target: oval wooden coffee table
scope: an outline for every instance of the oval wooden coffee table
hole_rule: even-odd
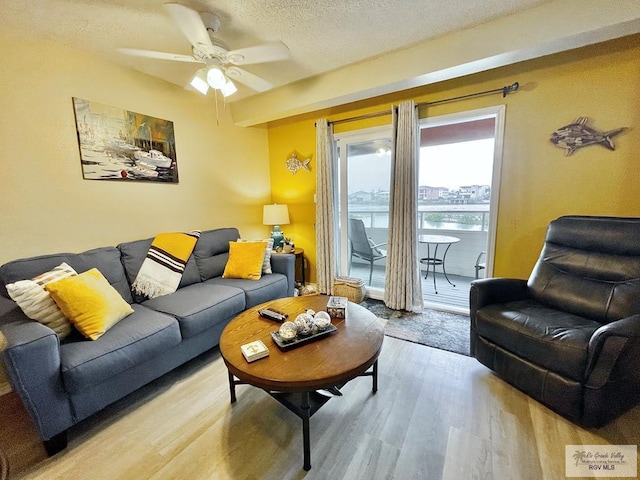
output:
[[[377,392],[377,363],[384,337],[384,328],[380,320],[368,310],[354,303],[348,302],[346,319],[332,319],[332,323],[338,330],[322,338],[290,349],[281,350],[271,337],[271,332],[278,330],[281,324],[258,316],[258,309],[270,307],[289,315],[289,321],[307,309],[318,311],[325,310],[329,296],[318,295],[286,298],[268,302],[245,311],[230,322],[223,331],[220,340],[220,350],[229,372],[231,402],[236,402],[235,385],[247,384],[263,389],[302,419],[304,460],[303,469],[311,469],[310,457],[309,418],[331,398],[330,394],[317,392],[328,388],[340,396],[339,388],[357,376],[371,376],[373,381],[372,392]],[[269,356],[251,363],[247,362],[242,355],[240,345],[261,339],[269,349]]]

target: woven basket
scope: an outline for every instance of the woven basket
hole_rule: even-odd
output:
[[[363,280],[358,278],[341,276],[335,278],[333,286],[333,295],[346,297],[350,302],[359,303],[364,299],[366,288]]]

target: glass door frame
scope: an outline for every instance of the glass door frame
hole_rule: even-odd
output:
[[[419,127],[433,127],[458,123],[464,123],[487,118],[495,118],[493,163],[489,223],[487,241],[486,270],[486,277],[493,277],[498,210],[502,165],[505,117],[506,109],[504,104],[480,109],[464,111],[434,117],[419,119]]]
[[[338,199],[339,203],[339,209],[336,228],[340,233],[339,237],[337,254],[339,275],[347,275],[349,270],[349,266],[348,209],[348,194],[343,194],[343,192],[348,192],[348,163],[347,154],[348,146],[352,144],[356,144],[383,139],[392,139],[392,126],[390,124],[385,126],[374,127],[336,134],[334,136],[337,155],[336,160],[338,164],[336,170],[338,174],[337,182],[339,191]],[[367,286],[368,294],[373,298],[383,298],[383,289]],[[343,224],[347,228],[340,228]]]

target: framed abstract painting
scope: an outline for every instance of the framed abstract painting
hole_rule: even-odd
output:
[[[178,173],[173,122],[166,120],[86,100],[73,97],[73,102],[83,178],[89,180],[136,181],[178,183]]]

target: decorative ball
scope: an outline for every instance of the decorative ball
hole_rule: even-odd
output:
[[[280,326],[279,331],[280,337],[284,340],[293,340],[297,335],[297,325],[293,322],[285,322]]]
[[[309,315],[314,316],[316,312],[315,311],[311,309],[308,309],[304,312]]]
[[[313,333],[314,324],[312,316],[304,313],[297,316],[294,322],[297,328],[298,333],[303,336]]]
[[[328,327],[331,323],[331,318],[327,312],[325,311],[320,311],[314,314],[314,322],[318,329],[323,330]]]

